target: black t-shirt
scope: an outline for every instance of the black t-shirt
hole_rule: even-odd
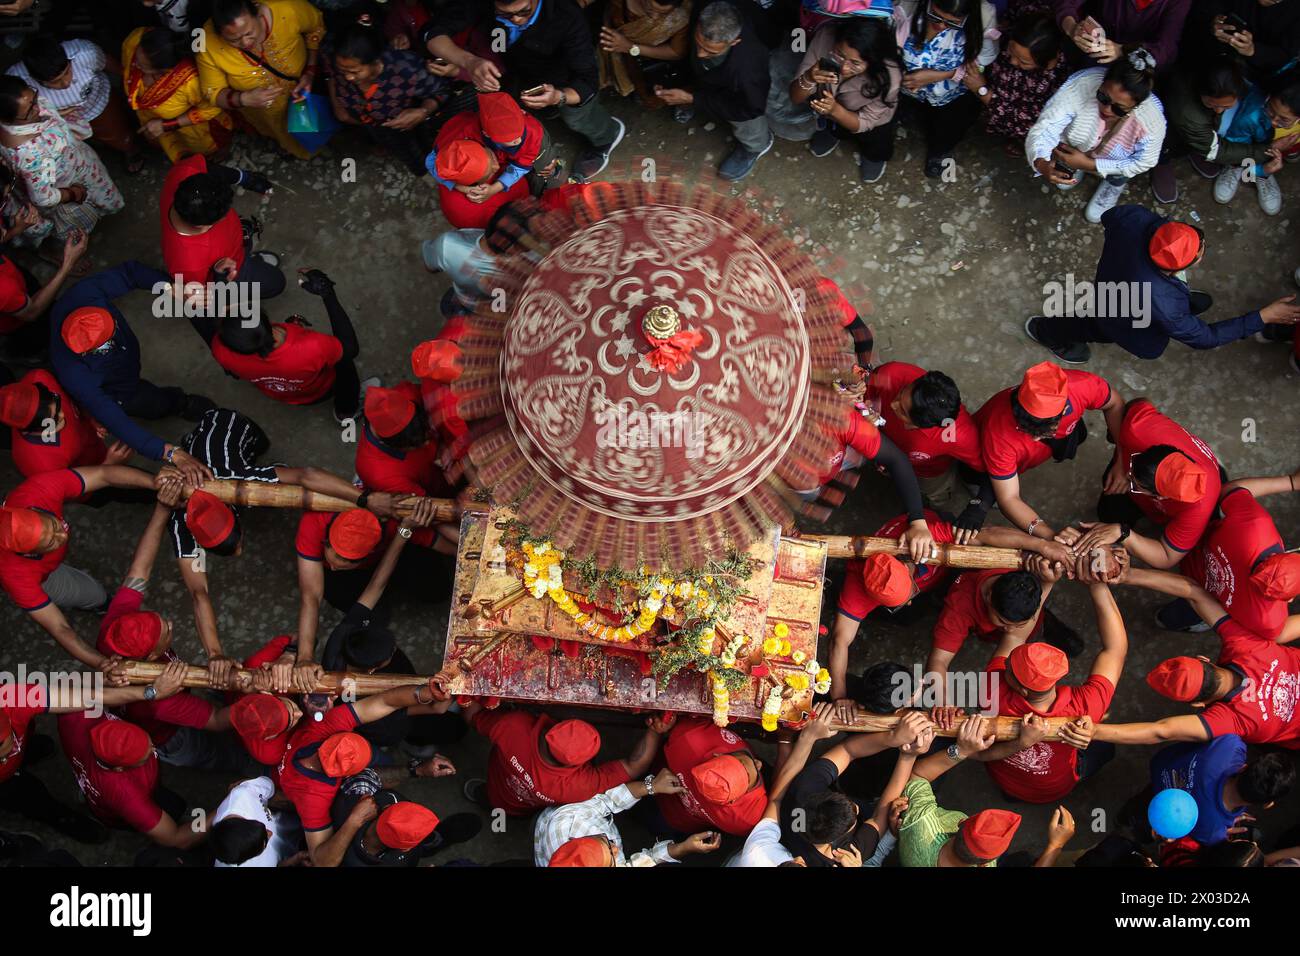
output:
[[[373,796],[379,813],[404,799],[399,792],[382,788],[378,774],[368,768],[362,773],[348,779],[340,789],[331,808],[331,814],[335,830],[341,826],[358,802],[365,796]],[[388,848],[376,856],[362,848],[362,838],[371,825],[367,824],[358,832],[345,852],[340,865],[346,867],[378,866],[383,867],[417,867],[420,859],[419,847],[407,852]],[[378,839],[371,839],[372,848],[378,848]]]
[[[834,762],[820,757],[803,769],[792,781],[781,802],[781,820],[782,842],[794,856],[802,857],[807,867],[830,867],[838,865],[834,860],[823,855],[805,838],[806,826],[794,827],[795,812],[804,810],[814,798],[827,791],[839,791],[839,772]],[[874,853],[879,840],[879,834],[870,822],[871,814],[865,810],[862,802],[858,800],[859,816],[855,829],[836,843],[835,847],[843,847],[856,842],[864,861]]]
[[[321,664],[327,671],[349,670],[343,655],[343,647],[348,636],[357,631],[364,630],[377,621],[374,610],[356,601],[346,613],[344,619],[335,627],[321,652]],[[392,746],[404,740],[410,732],[410,718],[405,710],[399,710],[383,718],[360,726],[356,731],[376,746]],[[407,655],[399,646],[390,661],[376,673],[403,675],[415,675],[417,671]]]

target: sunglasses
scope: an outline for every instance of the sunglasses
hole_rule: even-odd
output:
[[[1102,89],[1098,89],[1096,93],[1097,102],[1103,106],[1109,107],[1117,117],[1122,118],[1128,115],[1131,110],[1117,105],[1111,97]]]
[[[927,20],[944,25],[945,27],[953,29],[960,29],[965,25],[967,18],[963,17],[959,20],[950,20],[934,12],[933,3],[927,5],[925,16]]]

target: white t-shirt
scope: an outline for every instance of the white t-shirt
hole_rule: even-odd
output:
[[[750,833],[742,849],[726,863],[726,867],[776,867],[785,862],[790,861],[794,857],[780,841],[781,834],[779,823],[775,820],[768,818],[760,821]]]
[[[274,867],[297,851],[301,834],[300,824],[292,813],[276,813],[266,805],[275,793],[275,785],[270,777],[262,776],[239,783],[232,789],[216,810],[212,820],[213,826],[230,816],[262,822],[270,836],[267,845],[259,855],[239,864],[231,864],[215,861],[215,867]]]

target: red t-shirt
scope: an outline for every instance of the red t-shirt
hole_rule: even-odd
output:
[[[526,815],[543,806],[581,802],[631,780],[621,760],[612,760],[600,764],[590,763],[575,767],[559,766],[544,760],[539,748],[539,737],[556,722],[550,717],[524,711],[479,711],[473,722],[474,729],[492,742],[488,765],[487,792],[491,805],[503,809],[510,815]]]
[[[1004,632],[994,622],[982,595],[983,582],[1009,572],[1002,569],[977,571],[965,571],[956,578],[945,598],[943,607],[935,625],[932,641],[933,648],[957,653],[972,632],[980,639],[989,642],[997,641]],[[1042,625],[1041,613],[1031,637],[1037,634]]]
[[[984,763],[990,777],[1010,798],[1031,803],[1054,803],[1069,794],[1079,779],[1077,768],[1078,750],[1062,742],[1042,741],[1003,760]],[[1005,680],[997,679],[998,694],[997,715],[1020,718],[1032,713],[1044,717],[1074,717],[1086,715],[1099,723],[1109,707],[1116,688],[1107,677],[1092,674],[1082,686],[1057,686],[1054,703],[1049,710],[1037,710],[1021,695],[1013,691]],[[1006,671],[1007,657],[994,657],[986,670],[991,674]]]
[[[0,585],[19,608],[31,612],[42,608],[51,602],[43,587],[43,582],[64,560],[69,546],[66,542],[62,547],[41,556],[22,555],[0,548]],[[84,494],[85,484],[79,473],[69,469],[36,475],[25,480],[6,497],[4,505],[15,508],[27,507],[50,514],[63,521],[63,504]]]
[[[72,766],[76,780],[89,808],[96,818],[108,825],[124,825],[143,833],[152,829],[163,819],[164,811],[154,800],[153,795],[159,783],[159,761],[153,754],[142,766],[117,770],[103,767],[94,755],[90,741],[90,731],[99,721],[120,719],[109,712],[95,719],[82,712],[63,714],[57,719],[62,750]]]
[[[23,751],[32,724],[36,717],[48,711],[48,697],[45,686],[32,684],[11,684],[0,685],[0,710],[11,724],[14,741],[14,747],[7,760],[0,764],[0,784],[8,779],[20,769],[23,761]]]
[[[1288,602],[1263,595],[1249,580],[1254,568],[1265,558],[1285,551],[1283,541],[1270,514],[1246,488],[1234,488],[1226,493],[1218,504],[1223,516],[1210,522],[1200,542],[1181,562],[1180,570],[1199,584],[1222,605],[1236,623],[1261,637],[1275,640],[1288,618]]]
[[[1197,501],[1186,503],[1158,498],[1147,494],[1130,494],[1129,498],[1153,522],[1164,527],[1163,539],[1171,548],[1186,552],[1195,547],[1214,512],[1221,492],[1221,483],[1218,460],[1206,444],[1156,409],[1148,399],[1138,399],[1127,408],[1117,441],[1117,454],[1126,474],[1130,475],[1130,463],[1133,456],[1155,445],[1169,445],[1183,452],[1204,469],[1207,479],[1205,495]]]
[[[305,831],[318,831],[330,828],[332,824],[330,809],[342,780],[305,767],[301,763],[315,754],[325,739],[338,733],[353,731],[360,723],[352,704],[340,704],[333,707],[321,721],[305,720],[291,737],[278,769],[280,790],[292,801]]]
[[[867,593],[862,578],[862,570],[866,561],[859,559],[852,559],[847,562],[844,583],[838,598],[837,607],[838,613],[860,621],[880,606],[879,602]],[[946,566],[928,564],[915,568],[914,577],[919,594],[932,589],[947,578]],[[955,539],[953,526],[931,510],[925,509],[924,517],[931,534],[937,543],[953,543]],[[895,517],[877,529],[874,536],[898,539],[911,523],[906,514]]]
[[[283,329],[285,336],[283,343],[266,356],[240,354],[230,349],[217,337],[212,340],[212,353],[220,366],[238,378],[252,383],[269,398],[288,404],[310,404],[324,398],[333,388],[335,377],[334,366],[343,358],[343,345],[339,339],[295,324],[274,323],[274,327]]]
[[[243,265],[245,256],[242,226],[237,213],[232,207],[224,217],[201,235],[181,235],[170,222],[170,215],[176,191],[182,182],[194,175],[206,173],[208,169],[204,155],[195,155],[179,161],[172,167],[164,181],[160,198],[161,242],[165,270],[170,278],[180,275],[185,283],[205,283],[213,279],[212,268],[215,263],[224,258],[234,259],[237,268]]]
[[[29,298],[26,280],[22,272],[9,256],[0,255],[0,334],[8,334],[21,328],[26,324],[14,315],[28,304]]]
[[[846,411],[842,424],[832,434],[839,447],[829,460],[827,470],[821,478],[820,483],[824,484],[834,479],[842,469],[847,448],[851,448],[869,462],[874,460],[879,453],[881,445],[881,435],[876,425],[865,417],[856,408],[851,408]]]
[[[11,446],[14,465],[24,477],[62,469],[102,464],[107,454],[107,447],[97,431],[95,422],[62,388],[51,373],[42,369],[35,369],[23,376],[22,382],[40,385],[58,396],[66,425],[52,436],[52,442],[44,442],[44,431],[40,430],[33,434],[26,434],[11,426]]]
[[[1017,428],[1012,410],[1011,397],[1016,388],[1009,388],[995,394],[973,415],[980,432],[982,457],[988,473],[994,479],[1006,479],[1025,472],[1046,462],[1053,456],[1047,443],[1033,438]],[[1061,440],[1072,433],[1087,410],[1100,409],[1109,401],[1111,390],[1105,379],[1093,374],[1076,370],[1067,370],[1067,406],[1054,437]]]
[[[901,390],[926,374],[926,370],[903,362],[889,362],[874,370],[868,382],[867,396],[875,404],[884,420],[883,433],[906,453],[918,477],[937,477],[947,472],[956,460],[966,464],[977,471],[985,471],[980,445],[980,434],[973,418],[962,404],[951,426],[916,428],[906,426],[890,407]]]
[[[1297,713],[1297,702],[1300,697],[1300,649],[1266,640],[1225,616],[1216,626],[1221,639],[1221,652],[1217,664],[1238,671],[1244,679],[1231,697],[1210,704],[1198,715],[1212,737],[1234,732],[1249,744],[1273,744],[1289,749],[1300,749],[1300,717]]]
[[[338,513],[306,511],[301,516],[297,532],[295,544],[298,556],[311,561],[323,561],[329,528],[334,519],[338,517]],[[389,543],[397,532],[400,522],[394,518],[383,523],[381,543],[356,566],[361,568],[370,567],[377,563]],[[425,547],[432,546],[437,536],[435,528],[424,528],[414,530],[409,544]]]
[[[749,746],[730,730],[716,726],[709,717],[680,718],[669,734],[663,746],[661,762],[680,777],[684,788],[680,794],[656,796],[658,807],[667,823],[676,830],[687,834],[713,829],[736,835],[747,835],[759,822],[766,808],[768,795],[762,782],[732,803],[723,805],[705,801],[694,793],[690,770],[717,755],[742,752],[749,753]]]
[[[438,442],[433,436],[421,447],[401,450],[389,447],[383,439],[373,434],[367,422],[358,440],[355,462],[355,470],[364,487],[370,491],[438,497],[447,497],[452,491],[436,462],[439,452]],[[408,396],[418,407],[421,403],[420,387],[413,383],[403,382],[394,387]]]

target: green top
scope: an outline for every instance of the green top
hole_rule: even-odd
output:
[[[913,777],[902,792],[909,802],[899,829],[899,856],[903,867],[937,867],[941,850],[959,829],[968,814],[942,808],[937,805],[930,781],[920,777]],[[992,861],[986,866],[996,866],[996,861]]]

